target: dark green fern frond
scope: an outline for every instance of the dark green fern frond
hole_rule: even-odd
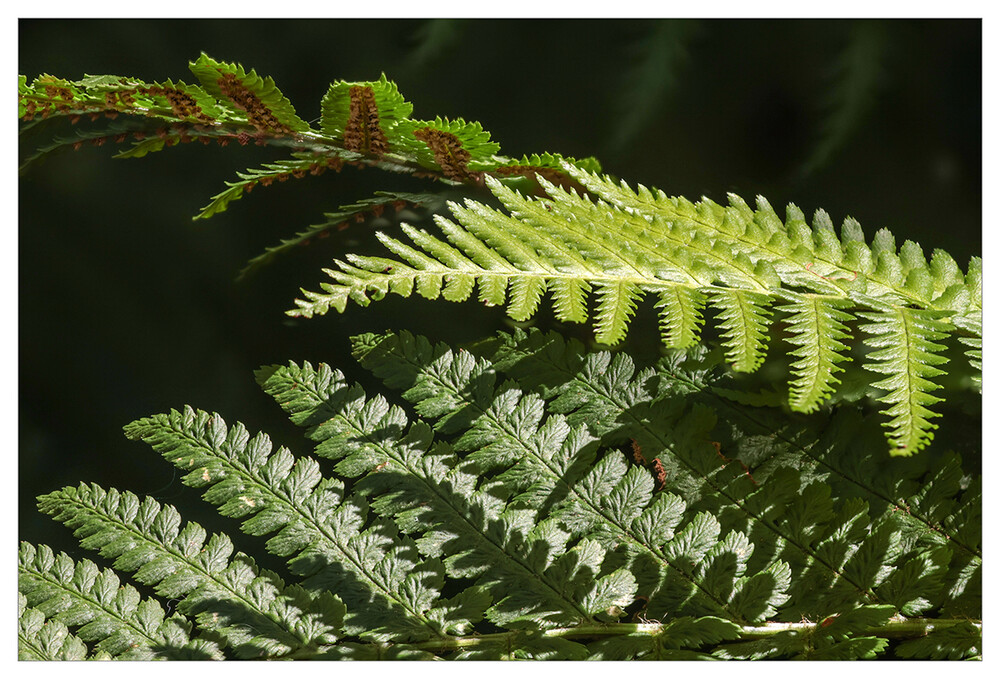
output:
[[[382,216],[386,209],[395,210],[397,214],[405,207],[422,207],[433,213],[444,207],[444,199],[438,194],[378,191],[372,198],[362,200],[350,205],[340,206],[338,211],[324,214],[325,221],[312,226],[290,238],[284,239],[277,245],[266,248],[263,253],[251,259],[236,277],[242,279],[250,275],[280,256],[299,246],[304,246],[314,239],[322,239],[330,236],[331,232],[346,229],[352,224],[364,221],[369,218]]]

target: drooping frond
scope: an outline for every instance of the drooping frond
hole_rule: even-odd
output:
[[[938,416],[927,407],[943,400],[929,393],[941,387],[930,380],[945,371],[935,367],[948,361],[940,352],[946,347],[934,341],[944,339],[954,327],[942,320],[946,312],[897,307],[870,312],[859,312],[860,316],[872,322],[861,325],[861,330],[869,335],[868,344],[877,349],[868,355],[867,369],[888,376],[872,385],[888,392],[881,400],[891,406],[882,412],[894,418],[886,424],[893,454],[906,455],[925,446],[933,437],[931,418]]]
[[[445,201],[437,194],[379,191],[371,198],[361,200],[353,204],[341,206],[338,211],[324,214],[324,222],[312,226],[290,238],[284,239],[277,245],[266,248],[263,253],[249,260],[237,277],[241,279],[253,273],[279,256],[297,247],[306,245],[314,239],[323,239],[329,237],[332,232],[348,228],[351,224],[363,222],[370,218],[383,216],[387,208],[397,213],[408,207],[422,207],[430,211],[437,211],[443,207]]]
[[[932,316],[943,319],[934,326],[939,340],[959,328],[970,334],[980,333],[976,263],[965,276],[947,254],[938,249],[928,263],[918,245],[908,241],[897,251],[892,235],[882,229],[869,246],[856,222],[847,219],[838,238],[826,213],[818,212],[810,227],[793,205],[784,223],[762,198],[756,211],[734,196],[726,208],[707,200],[694,204],[640,187],[637,192],[564,164],[565,171],[600,200],[596,202],[539,179],[549,195],[539,199],[517,193],[487,176],[486,181],[507,212],[472,201],[450,207],[456,221],[437,217],[442,237],[404,225],[403,232],[413,245],[381,233],[380,240],[396,258],[350,255],[327,273],[334,279],[318,293],[307,292],[291,315],[310,316],[345,307],[349,299],[364,306],[391,293],[463,301],[478,288],[479,299],[489,305],[506,304],[508,315],[519,322],[533,317],[548,292],[558,320],[580,322],[588,318],[587,297],[593,292],[595,338],[610,345],[624,338],[638,302],[648,294],[657,297],[662,335],[667,346],[685,348],[697,342],[705,308],[712,309],[728,359],[735,371],[755,372],[765,360],[774,311],[782,312],[792,355],[789,404],[795,411],[814,412],[834,391],[839,364],[848,360],[854,339],[848,329],[854,320],[889,308],[895,319],[864,338],[869,347],[880,348],[891,332],[905,352],[899,361],[876,360],[865,365],[902,379],[905,365],[916,371],[908,380],[907,397],[897,392],[884,412],[895,421],[889,440],[894,451],[912,454],[927,445],[927,394],[934,369],[914,367],[938,359],[945,345],[928,342],[911,345],[902,341],[904,318]],[[978,337],[968,338],[975,363]]]

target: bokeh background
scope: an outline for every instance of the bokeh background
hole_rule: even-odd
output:
[[[480,121],[509,156],[548,150],[576,157],[595,155],[613,175],[692,198],[765,195],[777,209],[792,200],[808,213],[821,206],[839,223],[847,215],[858,218],[870,237],[881,226],[930,250],[944,247],[963,265],[981,250],[981,25],[980,21],[729,20],[21,20],[19,28],[19,72],[32,78],[44,72],[74,80],[86,74],[122,74],[150,81],[196,81],[185,66],[202,52],[270,75],[306,121],[319,117],[319,102],[332,79],[375,79],[384,71],[415,106],[414,117],[448,116]],[[341,251],[369,247],[371,234],[351,230],[284,258],[247,282],[234,283],[238,270],[264,247],[322,220],[322,214],[383,189],[434,189],[410,178],[348,170],[259,189],[209,221],[190,220],[235,172],[282,156],[281,149],[186,145],[135,160],[115,160],[109,147],[60,152],[28,167],[19,184],[19,538],[79,553],[69,532],[34,510],[34,496],[85,480],[156,497],[212,529],[224,526],[146,445],[125,440],[120,427],[134,419],[189,404],[270,433],[276,442],[304,452],[301,440],[275,404],[252,382],[254,368],[291,359],[329,363],[364,381],[349,357],[349,335],[402,327],[440,340],[467,341],[505,326],[501,311],[395,298],[304,322],[283,316],[302,287],[317,290],[322,268]],[[21,137],[22,158],[68,126],[40,127]]]

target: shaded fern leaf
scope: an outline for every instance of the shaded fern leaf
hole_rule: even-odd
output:
[[[588,645],[591,660],[629,660],[633,659],[656,660],[682,660],[711,659],[710,654],[698,650],[717,646],[720,642],[738,639],[742,628],[729,621],[711,616],[696,618],[686,616],[673,619],[666,623],[647,630],[640,625],[638,630],[630,634],[610,637]]]
[[[939,627],[933,627],[922,637],[902,642],[895,650],[895,656],[908,659],[952,660],[967,659],[982,659],[982,627],[970,621],[962,621],[955,625]]]
[[[403,413],[379,398],[368,401],[359,387],[348,388],[341,375],[322,365],[318,368],[293,365],[269,368],[258,376],[263,385],[292,416],[294,422],[308,425],[307,436],[319,442],[317,454],[338,459],[337,471],[349,476],[362,476],[357,488],[373,496],[372,509],[394,519],[401,530],[417,535],[417,545],[427,557],[445,556],[445,569],[451,577],[472,577],[486,591],[494,592],[495,602],[486,614],[493,623],[507,626],[534,620],[548,626],[594,620],[593,616],[612,606],[628,606],[634,586],[629,573],[620,569],[601,574],[605,551],[598,543],[572,544],[554,519],[542,520],[533,510],[506,508],[493,492],[475,488],[474,478],[457,466],[450,447],[432,444],[429,427],[418,421],[409,426]]]

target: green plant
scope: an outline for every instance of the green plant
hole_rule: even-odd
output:
[[[552,155],[507,159],[477,122],[411,119],[413,109],[389,80],[333,84],[324,98],[319,130],[302,121],[271,80],[204,56],[190,65],[201,86],[96,75],[72,82],[48,76],[19,81],[19,114],[29,126],[52,116],[112,120],[41,149],[38,155],[86,141],[134,141],[120,156],[135,157],[188,141],[289,146],[290,157],[241,174],[197,216],[208,218],[255,186],[350,165],[427,177],[478,194],[434,217],[441,235],[401,224],[412,245],[380,233],[391,257],[347,254],[319,293],[305,292],[290,314],[307,317],[397,294],[501,304],[517,322],[534,318],[547,291],[558,321],[594,321],[596,348],[538,329],[497,334],[460,349],[403,332],[354,336],[353,357],[385,385],[386,395],[369,396],[332,366],[294,363],[261,367],[256,379],[315,446],[314,456],[295,455],[219,415],[189,408],[131,422],[124,433],[153,447],[249,536],[268,536],[266,550],[287,562],[286,574],[262,569],[225,534],[213,535],[153,499],[85,483],[44,495],[38,505],[113,564],[114,572],[25,542],[20,551],[20,646],[22,658],[770,658],[979,657],[981,650],[981,478],[978,459],[932,442],[935,419],[962,418],[961,406],[947,396],[978,386],[981,351],[981,259],[962,269],[941,249],[927,260],[919,246],[880,230],[870,243],[851,218],[836,232],[829,216],[818,211],[810,224],[794,205],[782,220],[765,200],[695,203],[601,177],[598,162]],[[250,262],[255,267],[354,218],[403,202],[442,211],[435,193],[387,192],[345,207]],[[644,363],[618,349],[644,296],[656,299],[663,355]],[[879,420],[866,417],[871,397],[883,404]],[[155,592],[144,598],[114,571]],[[784,341],[789,357],[767,355]]]

